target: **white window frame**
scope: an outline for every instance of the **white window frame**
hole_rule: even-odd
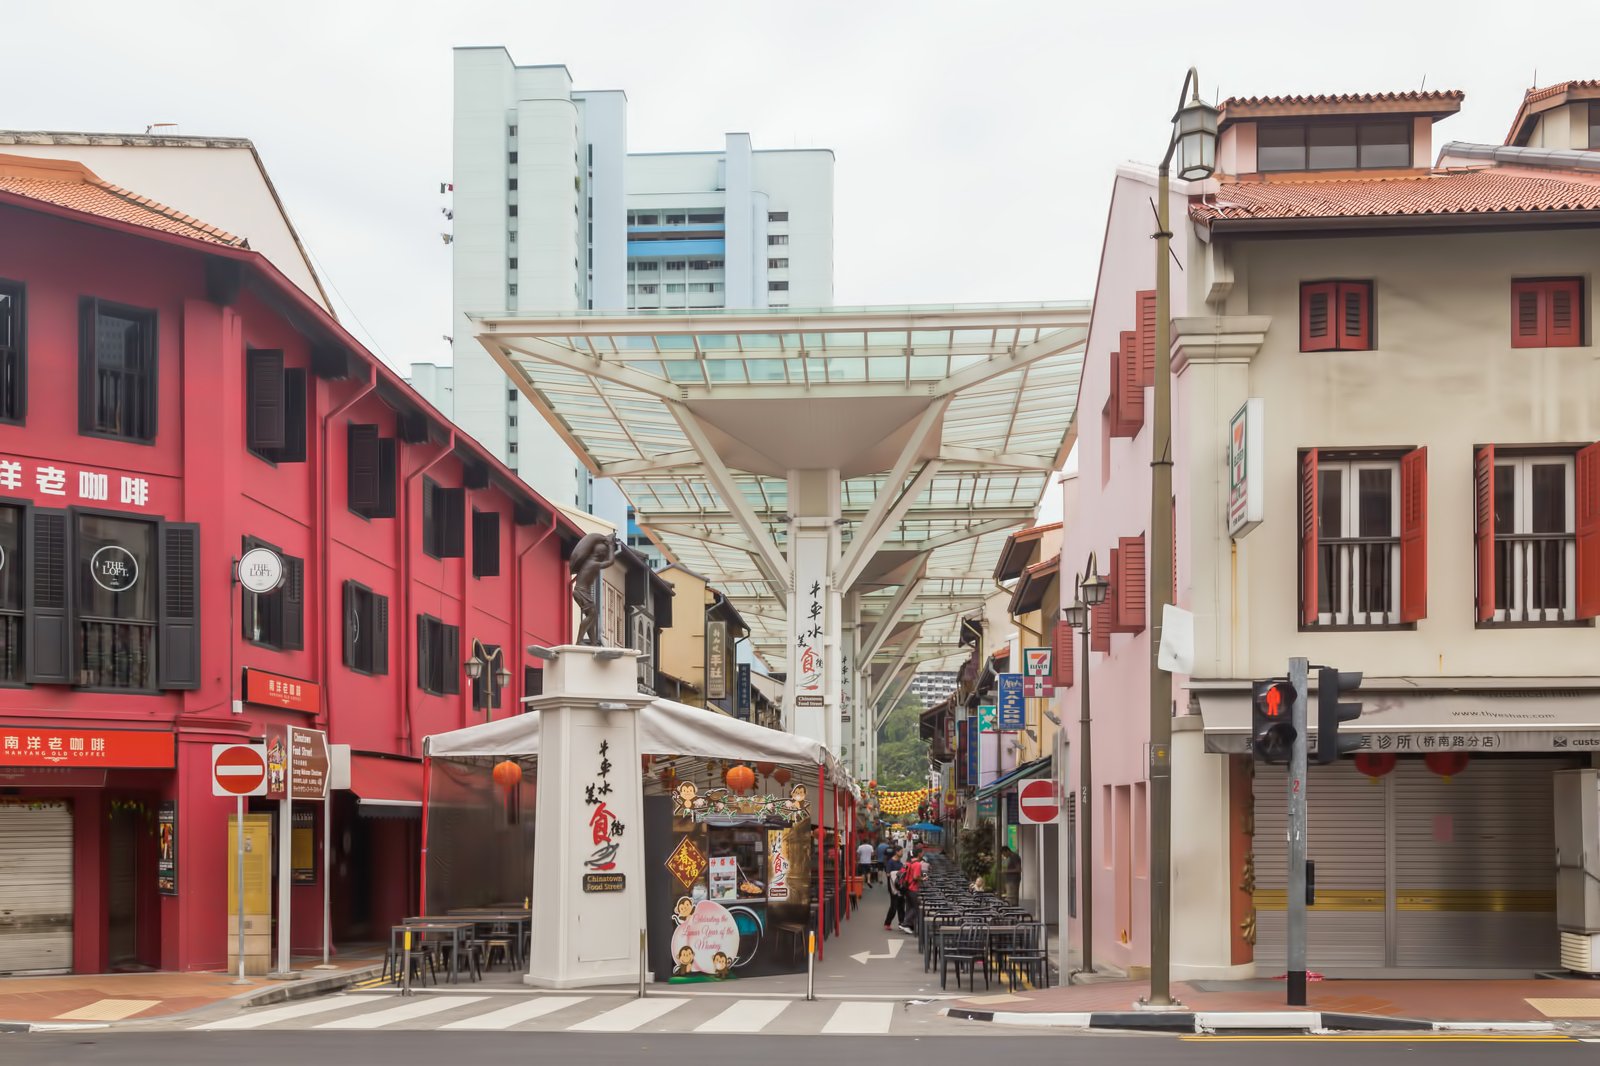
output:
[[[1509,577],[1510,604],[1496,607],[1494,620],[1498,622],[1528,622],[1541,623],[1573,620],[1576,600],[1575,459],[1572,455],[1544,454],[1505,456],[1497,454],[1494,461],[1496,490],[1507,467],[1511,470],[1513,479],[1514,537],[1565,537],[1563,601],[1555,607],[1536,608],[1524,605],[1528,597],[1529,561],[1526,553],[1512,552]],[[1564,468],[1565,515],[1563,533],[1532,534],[1534,511],[1532,493],[1534,467],[1557,465]],[[1502,538],[1496,533],[1496,553]]]
[[[1334,611],[1318,613],[1318,625],[1362,626],[1398,624],[1400,616],[1400,460],[1326,461],[1319,459],[1317,466],[1318,487],[1319,581],[1332,580]],[[1349,566],[1349,573],[1320,574],[1327,561],[1322,547],[1330,542],[1321,537],[1321,513],[1326,497],[1321,490],[1321,480],[1331,472],[1340,475],[1342,511],[1340,516],[1338,539],[1354,541],[1359,536],[1361,503],[1358,476],[1365,470],[1386,470],[1390,473],[1391,493],[1390,504],[1392,545],[1389,549],[1389,568],[1388,609],[1384,611],[1360,611],[1355,609],[1354,590],[1360,587],[1363,577],[1364,553],[1357,544],[1342,545],[1349,550],[1334,553]]]

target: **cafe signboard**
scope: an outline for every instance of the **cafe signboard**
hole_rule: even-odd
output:
[[[251,668],[246,668],[244,672],[244,684],[243,701],[250,703],[313,714],[319,713],[321,709],[319,683]]]

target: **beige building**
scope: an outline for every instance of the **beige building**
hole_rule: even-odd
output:
[[[1599,82],[1530,91],[1506,145],[1435,145],[1434,126],[1460,109],[1460,92],[1229,99],[1223,106],[1218,178],[1185,188],[1176,182],[1172,348],[1176,602],[1195,615],[1195,671],[1174,679],[1174,977],[1274,974],[1285,968],[1285,774],[1250,758],[1250,682],[1284,675],[1289,657],[1365,674],[1362,718],[1344,728],[1364,743],[1360,756],[1313,768],[1307,784],[1318,900],[1310,915],[1310,968],[1322,972],[1533,971],[1558,965],[1552,774],[1595,761],[1600,724],[1600,360],[1594,355],[1594,280],[1600,276],[1600,156],[1593,152]],[[1077,515],[1066,535],[1066,565],[1092,549],[1136,545],[1142,565],[1116,573],[1104,642],[1093,655],[1097,783],[1108,864],[1093,864],[1097,943],[1116,964],[1134,969],[1149,958],[1142,729],[1100,724],[1110,709],[1147,718],[1149,653],[1142,529],[1149,522],[1150,385],[1137,309],[1155,274],[1147,238],[1152,175],[1130,167],[1119,172],[1078,411],[1103,413],[1100,427],[1081,433]],[[1076,716],[1077,693],[1065,694],[1062,717]]]
[[[749,638],[749,630],[742,617],[722,593],[711,587],[704,577],[674,563],[655,573],[674,590],[674,624],[661,632],[661,674],[658,693],[672,700],[748,719],[752,718],[757,697],[753,682],[749,694],[750,706],[741,713],[736,643]]]

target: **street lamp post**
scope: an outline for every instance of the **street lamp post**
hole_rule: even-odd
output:
[[[1158,665],[1164,608],[1171,601],[1173,573],[1171,406],[1169,172],[1174,153],[1178,153],[1179,177],[1185,181],[1207,179],[1215,170],[1219,111],[1200,100],[1197,69],[1190,67],[1181,89],[1171,135],[1158,172],[1156,254],[1156,318],[1150,536],[1150,742],[1148,770],[1151,811],[1152,864],[1150,882],[1151,982],[1147,1005],[1158,1007],[1173,1005],[1170,989],[1171,951],[1171,759],[1172,705],[1171,676]]]
[[[1080,694],[1080,785],[1076,819],[1080,844],[1079,877],[1081,947],[1080,972],[1093,973],[1093,848],[1091,730],[1090,676],[1090,608],[1105,602],[1109,583],[1097,573],[1095,554],[1091,551],[1084,573],[1077,575],[1077,600],[1062,611],[1068,626],[1081,630],[1082,650],[1082,676]]]

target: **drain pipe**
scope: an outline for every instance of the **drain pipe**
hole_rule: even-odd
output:
[[[412,544],[411,523],[411,488],[416,479],[434,467],[452,452],[455,441],[455,430],[451,428],[441,450],[428,461],[406,477],[402,489],[401,516],[401,573],[405,576],[402,586],[401,634],[402,638],[402,678],[413,678],[416,653],[412,641],[405,639],[412,615],[412,584],[410,548]],[[416,686],[408,682],[404,686],[406,695],[401,704],[402,716],[399,740],[406,754],[411,754],[412,724]]]
[[[319,624],[317,658],[319,679],[326,690],[330,680],[330,637],[328,620],[343,614],[335,615],[330,606],[334,601],[330,587],[331,563],[331,528],[329,432],[334,421],[375,389],[378,376],[375,372],[371,379],[360,390],[321,418],[317,472],[319,483],[317,520],[320,544],[317,572],[321,618]],[[322,711],[326,725],[332,726],[325,703]]]
[[[512,683],[517,685],[525,674],[527,653],[525,640],[526,620],[523,616],[524,566],[526,559],[532,551],[542,545],[559,527],[559,519],[552,505],[549,526],[517,555],[513,570],[513,616],[515,620],[513,639],[515,650],[515,661],[520,669]],[[528,697],[524,685],[516,702],[520,708],[522,698]]]

